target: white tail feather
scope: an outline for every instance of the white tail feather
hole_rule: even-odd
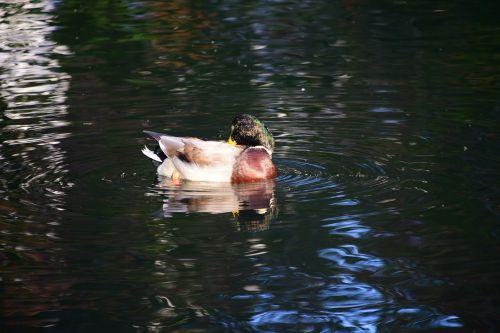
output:
[[[141,151],[144,155],[152,159],[153,160],[161,163],[162,161],[156,154],[145,146]]]

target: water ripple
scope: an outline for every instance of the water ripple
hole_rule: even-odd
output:
[[[358,247],[354,245],[346,244],[348,245],[342,245],[337,248],[331,248],[319,250],[318,255],[322,258],[326,259],[334,263],[336,267],[339,267],[354,272],[358,272],[364,270],[374,272],[384,266],[384,262],[381,259],[371,255],[360,253]]]
[[[6,285],[4,298],[12,299],[8,311],[37,322],[36,316],[52,307],[51,303],[68,283],[58,275],[65,263],[60,246],[53,245],[61,238],[62,211],[66,209],[68,191],[73,185],[68,176],[67,152],[61,144],[69,135],[68,128],[66,97],[71,77],[62,70],[58,57],[70,52],[64,45],[57,45],[52,39],[54,14],[50,13],[55,1],[21,1],[4,1],[0,6],[0,113],[0,232],[2,236],[0,260],[4,263],[1,280]],[[47,278],[50,270],[57,273]]]
[[[0,52],[0,60],[4,68],[0,74],[1,97],[5,104],[3,115],[5,121],[2,126],[0,153],[8,156],[3,161],[3,171],[10,175],[9,188],[18,187],[32,195],[29,200],[44,202],[49,197],[48,205],[60,210],[64,205],[64,191],[73,185],[66,178],[67,170],[65,152],[59,143],[70,135],[60,130],[70,124],[67,120],[66,93],[69,87],[70,76],[62,71],[55,55],[70,53],[65,46],[56,44],[49,38],[54,29],[51,24],[53,17],[49,10],[54,7],[50,1],[42,1],[35,4],[27,1],[10,4],[2,7],[3,14],[0,23],[0,44],[3,48]]]
[[[327,218],[322,221],[336,221],[334,222],[323,225],[324,228],[328,228],[328,232],[332,235],[348,237],[357,238],[365,237],[371,230],[371,228],[362,225],[361,220],[357,219],[352,216],[347,215],[340,218]]]

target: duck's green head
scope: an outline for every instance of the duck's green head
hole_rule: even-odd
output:
[[[232,122],[231,132],[228,143],[237,145],[254,146],[263,146],[272,152],[275,144],[273,136],[265,125],[255,117],[247,114],[242,114],[235,117]]]

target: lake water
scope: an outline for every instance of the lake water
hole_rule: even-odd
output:
[[[500,84],[500,2],[444,1],[209,1],[11,0],[0,3],[0,331],[7,332],[495,332],[500,331]],[[154,146],[141,131],[148,130],[213,139],[226,139],[233,115],[250,112],[263,120],[277,138],[274,158],[279,174],[275,181],[240,185],[175,182],[157,178],[154,165],[139,153],[143,145]]]

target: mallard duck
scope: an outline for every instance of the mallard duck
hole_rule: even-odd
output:
[[[196,181],[205,181],[238,183],[249,182],[272,178],[276,176],[276,169],[272,161],[272,155],[274,147],[274,139],[267,127],[254,116],[243,114],[237,116],[233,119],[229,139],[225,141],[207,141],[190,137],[177,137],[150,131],[143,131],[157,141],[160,147],[153,151],[145,147],[141,152],[153,160],[161,163],[157,169],[159,175],[175,179],[182,179]]]

